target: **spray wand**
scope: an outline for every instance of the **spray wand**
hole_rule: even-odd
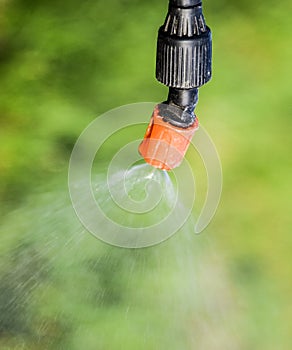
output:
[[[164,25],[159,29],[157,47],[156,70],[156,77],[158,81],[169,87],[168,101],[158,104],[155,108],[143,140],[139,147],[139,151],[146,162],[157,168],[164,170],[170,170],[180,165],[186,153],[192,138],[199,125],[198,120],[194,111],[198,101],[198,88],[207,83],[211,78],[212,46],[211,32],[206,23],[202,11],[202,0],[170,0],[168,12]]]

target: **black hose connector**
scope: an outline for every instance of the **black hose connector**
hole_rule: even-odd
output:
[[[157,46],[156,75],[157,80],[170,88],[167,104],[174,104],[184,110],[192,111],[194,121],[195,117],[193,113],[198,99],[198,88],[205,84],[211,79],[212,71],[212,41],[211,30],[206,24],[202,11],[202,4],[201,0],[170,0],[168,13],[164,25],[159,29]],[[182,121],[182,127],[188,127],[184,121]],[[189,104],[186,106],[186,100]]]

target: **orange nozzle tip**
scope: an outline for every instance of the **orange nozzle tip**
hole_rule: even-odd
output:
[[[183,128],[175,126],[163,120],[163,118],[159,113],[159,108],[156,106],[145,134],[144,138],[139,147],[139,152],[146,162],[155,167],[162,170],[172,170],[180,165],[186,153],[192,138],[199,125],[197,117],[195,121],[189,128]]]

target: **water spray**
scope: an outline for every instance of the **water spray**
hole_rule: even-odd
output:
[[[198,88],[205,84],[211,79],[212,43],[211,30],[206,24],[202,10],[202,0],[170,0],[167,16],[163,26],[159,28],[157,46],[156,69],[156,77],[158,81],[169,87],[169,93],[166,101],[156,106],[142,142],[139,147],[139,151],[147,163],[162,170],[172,170],[180,165],[186,153],[192,138],[199,125],[198,119],[194,112],[198,101]]]
[[[71,200],[79,219],[87,230],[99,239],[115,246],[130,248],[148,247],[163,242],[181,229],[185,225],[191,225],[186,229],[199,233],[210,223],[216,211],[220,198],[222,186],[222,172],[220,160],[214,144],[203,127],[193,139],[194,132],[198,129],[199,123],[194,111],[198,101],[198,89],[211,79],[211,30],[206,26],[202,11],[201,0],[170,0],[168,13],[164,25],[159,29],[157,49],[157,63],[156,76],[158,80],[169,87],[169,93],[166,101],[155,106],[151,103],[125,105],[107,112],[94,120],[80,135],[72,152],[69,169],[69,186]],[[121,147],[111,158],[106,171],[93,171],[93,163],[101,170],[97,157],[106,141],[119,131],[132,126],[140,125],[144,117],[153,113],[144,139],[139,147],[136,139]],[[182,161],[191,142],[201,158],[206,171],[207,189],[204,205],[200,213],[194,219],[193,210],[196,196],[195,177],[190,164]],[[136,164],[141,158],[137,152],[137,147],[147,163]],[[181,165],[172,178],[166,170],[171,170]]]

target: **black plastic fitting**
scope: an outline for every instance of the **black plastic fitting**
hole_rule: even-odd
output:
[[[198,99],[198,90],[197,88],[189,89],[184,89],[170,88],[169,90],[168,101],[169,103],[173,103],[184,108],[191,106],[195,107],[197,103]]]
[[[198,88],[207,83],[211,78],[212,72],[211,68],[212,62],[212,41],[211,30],[206,24],[202,11],[202,4],[201,0],[170,0],[167,16],[164,25],[159,29],[157,45],[156,74],[157,80],[170,88],[168,99],[166,103],[175,105],[181,108],[182,112],[187,112],[191,114],[191,118],[182,118],[181,127],[187,127],[195,121],[195,116],[194,112],[198,99]],[[171,124],[171,117],[169,121]],[[175,124],[177,124],[177,117]]]
[[[203,2],[200,0],[170,0],[170,5],[173,6],[181,7],[182,8],[193,7],[201,4]]]

